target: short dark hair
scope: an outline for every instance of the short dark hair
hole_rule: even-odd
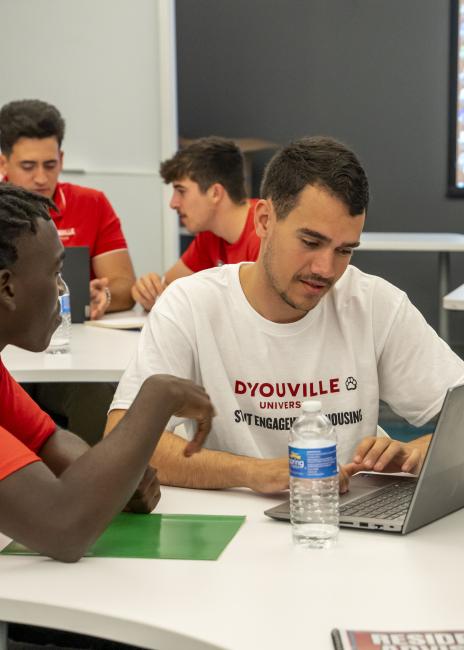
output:
[[[178,150],[172,158],[162,162],[160,166],[160,174],[166,184],[172,183],[186,177],[197,183],[204,194],[209,187],[215,183],[219,183],[224,186],[231,200],[235,203],[243,203],[246,198],[243,156],[239,148],[233,140],[215,136],[211,136],[196,140],[187,146]]]
[[[307,185],[320,186],[340,200],[348,207],[350,215],[355,216],[367,211],[369,196],[368,182],[365,172],[355,154],[345,145],[329,137],[316,136],[318,137],[305,137],[294,141],[277,152],[266,167],[261,186],[261,198],[272,199],[278,220],[285,218],[297,204],[301,192]]]
[[[21,235],[27,232],[37,233],[37,219],[50,220],[49,207],[55,207],[52,201],[44,196],[30,192],[9,183],[0,183],[0,269],[9,268],[17,261],[18,257],[16,242]]]
[[[13,101],[3,106],[0,111],[0,149],[4,155],[9,156],[15,144],[21,137],[42,139],[49,137],[56,137],[59,147],[61,147],[65,130],[65,122],[57,108],[43,101],[33,99],[31,100],[21,100]]]

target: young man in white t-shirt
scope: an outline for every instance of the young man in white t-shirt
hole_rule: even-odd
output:
[[[182,458],[183,438],[173,431],[180,420],[172,419],[151,460],[162,483],[197,488],[248,487],[262,493],[288,488],[288,461],[286,455],[288,430],[306,398],[317,398],[337,428],[342,490],[346,489],[348,476],[360,469],[418,472],[427,448],[429,435],[405,445],[382,434],[377,427],[379,398],[414,425],[422,425],[439,412],[447,387],[464,381],[464,364],[432,330],[404,293],[382,279],[365,274],[349,264],[354,249],[358,246],[368,204],[368,181],[356,156],[345,146],[329,138],[304,138],[280,150],[267,167],[255,213],[255,227],[262,244],[257,262],[213,268],[177,281],[160,297],[142,333],[138,351],[123,377],[112,405],[106,430],[111,430],[129,407],[146,375],[166,372],[193,379],[205,386],[218,412],[206,448],[188,463]],[[194,432],[191,421],[184,424],[187,438]]]

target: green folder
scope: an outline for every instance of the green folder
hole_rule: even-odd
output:
[[[139,558],[154,559],[216,560],[244,522],[245,516],[187,515],[149,514],[145,515],[126,513],[120,513],[111,523],[86,554],[87,557]],[[39,554],[18,543],[13,541],[0,553],[8,555],[37,555]]]

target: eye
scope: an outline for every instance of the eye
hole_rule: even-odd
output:
[[[301,240],[305,247],[312,249],[314,249],[320,246],[320,242],[316,240],[311,240],[303,239]]]
[[[24,171],[32,171],[34,167],[34,164],[32,163],[23,163],[22,162],[21,167]]]
[[[48,162],[44,164],[45,169],[50,170],[51,170],[55,169],[57,165],[56,161],[52,161],[54,162]]]
[[[345,256],[351,256],[353,253],[353,249],[347,248],[340,248],[342,249],[337,249],[337,251],[340,255]]]

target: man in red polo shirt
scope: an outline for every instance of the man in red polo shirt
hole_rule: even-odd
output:
[[[231,140],[212,136],[195,141],[161,164],[160,173],[166,184],[173,183],[173,193],[169,207],[177,211],[181,224],[191,233],[197,234],[195,238],[181,257],[161,278],[153,272],[139,278],[132,289],[133,298],[149,311],[157,297],[169,283],[178,278],[212,267],[244,261],[255,261],[259,251],[260,241],[256,234],[254,224],[254,208],[257,200],[247,200],[245,191],[243,157],[237,145]]]
[[[209,429],[213,411],[210,401],[203,389],[188,381],[165,375],[150,376],[140,391],[135,407],[116,431],[92,449],[70,432],[57,428],[55,424],[14,380],[0,360],[0,532],[39,552],[63,561],[77,561],[128,501],[131,510],[147,513],[155,507],[160,495],[156,474],[146,467],[160,436],[172,413],[196,418],[199,424],[197,437],[186,447],[186,456],[198,451]],[[0,352],[8,343],[35,352],[44,351],[60,321],[59,292],[62,287],[60,274],[64,254],[62,245],[48,213],[49,203],[47,199],[3,182],[0,186]]]
[[[131,261],[119,219],[108,200],[102,192],[68,183],[59,183],[58,178],[63,166],[63,153],[61,147],[65,129],[65,122],[56,107],[39,100],[18,100],[4,105],[0,111],[0,176],[17,186],[54,200],[57,210],[49,209],[63,246],[88,246],[91,260],[90,303],[90,319],[100,319],[105,312],[129,309],[133,304],[131,290],[135,277]],[[106,419],[107,409],[114,393],[114,385],[107,383],[89,383],[43,384],[28,385],[27,390],[40,405],[54,415],[65,419],[66,426],[92,444],[101,438]]]
[[[135,277],[131,261],[119,219],[104,194],[96,190],[57,181],[63,166],[63,153],[61,147],[65,129],[65,122],[56,107],[39,100],[20,100],[4,105],[0,111],[0,174],[8,181],[25,189],[53,199],[58,209],[50,212],[64,246],[88,246],[91,258],[90,309],[90,319],[98,319],[107,311],[117,311],[132,308],[131,290]]]

